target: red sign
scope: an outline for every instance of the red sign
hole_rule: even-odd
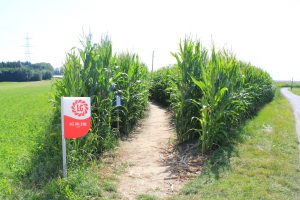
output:
[[[90,128],[91,122],[90,97],[62,97],[62,121],[64,138],[79,138],[85,136],[88,132]]]

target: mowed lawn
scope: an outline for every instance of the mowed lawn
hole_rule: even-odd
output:
[[[0,193],[10,193],[12,181],[22,176],[25,172],[28,165],[31,151],[33,148],[37,148],[35,141],[36,136],[48,127],[52,104],[47,102],[50,98],[51,81],[41,81],[39,82],[27,82],[17,83],[13,82],[9,83],[0,83],[0,161]]]
[[[292,88],[294,89],[289,89],[289,91],[293,92],[295,94],[300,96],[300,88]]]

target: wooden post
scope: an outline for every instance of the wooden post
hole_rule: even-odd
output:
[[[154,56],[154,52],[153,50],[152,57],[152,73],[153,71],[153,64]]]

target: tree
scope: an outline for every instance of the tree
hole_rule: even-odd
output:
[[[53,77],[53,73],[50,71],[48,71],[44,70],[43,73],[42,79],[44,80],[51,79]]]
[[[1,72],[0,77],[0,82],[9,81],[14,81],[18,82],[22,81],[34,81],[50,79],[52,78],[54,73],[54,69],[50,63],[43,63],[45,62],[32,64],[29,62],[22,62],[18,61],[16,62],[5,62],[7,63],[1,62],[0,65]]]
[[[42,73],[40,72],[34,72],[33,76],[31,77],[31,81],[41,81],[42,79]]]

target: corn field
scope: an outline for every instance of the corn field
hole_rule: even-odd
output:
[[[63,68],[63,79],[56,79],[53,84],[52,102],[54,103],[54,125],[60,130],[60,100],[62,96],[69,97],[82,96],[91,97],[92,125],[89,134],[79,140],[68,140],[68,148],[69,154],[94,156],[116,145],[121,135],[129,133],[137,122],[143,115],[148,102],[148,97],[166,106],[170,107],[174,115],[174,121],[178,138],[180,142],[198,137],[198,146],[203,152],[218,146],[224,141],[233,137],[234,130],[238,127],[247,119],[253,117],[262,106],[272,100],[274,95],[274,89],[270,75],[261,69],[236,59],[234,54],[225,49],[217,51],[214,46],[209,50],[202,46],[200,41],[194,41],[188,38],[180,42],[178,52],[172,53],[176,61],[176,65],[164,67],[149,74],[146,65],[140,62],[138,55],[125,52],[118,54],[112,54],[112,42],[107,36],[98,43],[92,43],[92,35],[87,35],[81,40],[82,48],[74,48],[67,54]],[[123,101],[123,105],[120,109],[114,106],[115,95],[120,95]],[[57,137],[57,143],[61,140]]]
[[[148,74],[147,67],[139,61],[139,57],[135,54],[125,53],[118,55],[112,53],[112,43],[108,37],[102,38],[101,42],[93,44],[91,35],[87,35],[81,42],[83,48],[74,48],[67,54],[63,68],[63,79],[56,79],[53,84],[54,90],[52,94],[52,102],[54,102],[56,123],[60,123],[60,100],[61,96],[70,97],[82,96],[91,97],[91,107],[92,123],[90,131],[86,136],[78,140],[68,140],[69,154],[76,153],[74,154],[82,153],[91,156],[98,154],[116,145],[121,134],[128,134],[131,130],[138,119],[142,117],[148,102]],[[114,99],[117,95],[121,95],[123,103],[121,108],[114,107]]]
[[[170,96],[176,91],[172,91],[172,89],[171,84],[178,81],[174,81],[173,78],[175,78],[173,74],[174,72],[172,71],[174,71],[172,66],[161,67],[158,71],[155,71],[151,72],[150,88],[149,89],[150,96],[149,98],[157,102],[158,102],[164,106],[170,106]]]
[[[150,91],[151,97],[162,96],[163,91],[168,95],[163,99],[153,98],[155,101],[168,102],[174,113],[174,118],[176,126],[177,137],[182,142],[192,138],[198,137],[198,146],[201,147],[203,153],[208,150],[219,145],[224,141],[232,137],[233,131],[247,119],[255,115],[262,106],[272,100],[274,96],[274,88],[270,75],[261,69],[253,66],[249,63],[245,63],[236,59],[233,53],[226,50],[216,51],[213,44],[210,51],[203,47],[199,41],[193,41],[190,39],[185,39],[179,46],[179,52],[172,53],[177,62],[173,67],[160,69],[152,74],[152,83]],[[157,77],[166,74],[168,74],[164,77]],[[160,78],[159,82],[155,81]]]

